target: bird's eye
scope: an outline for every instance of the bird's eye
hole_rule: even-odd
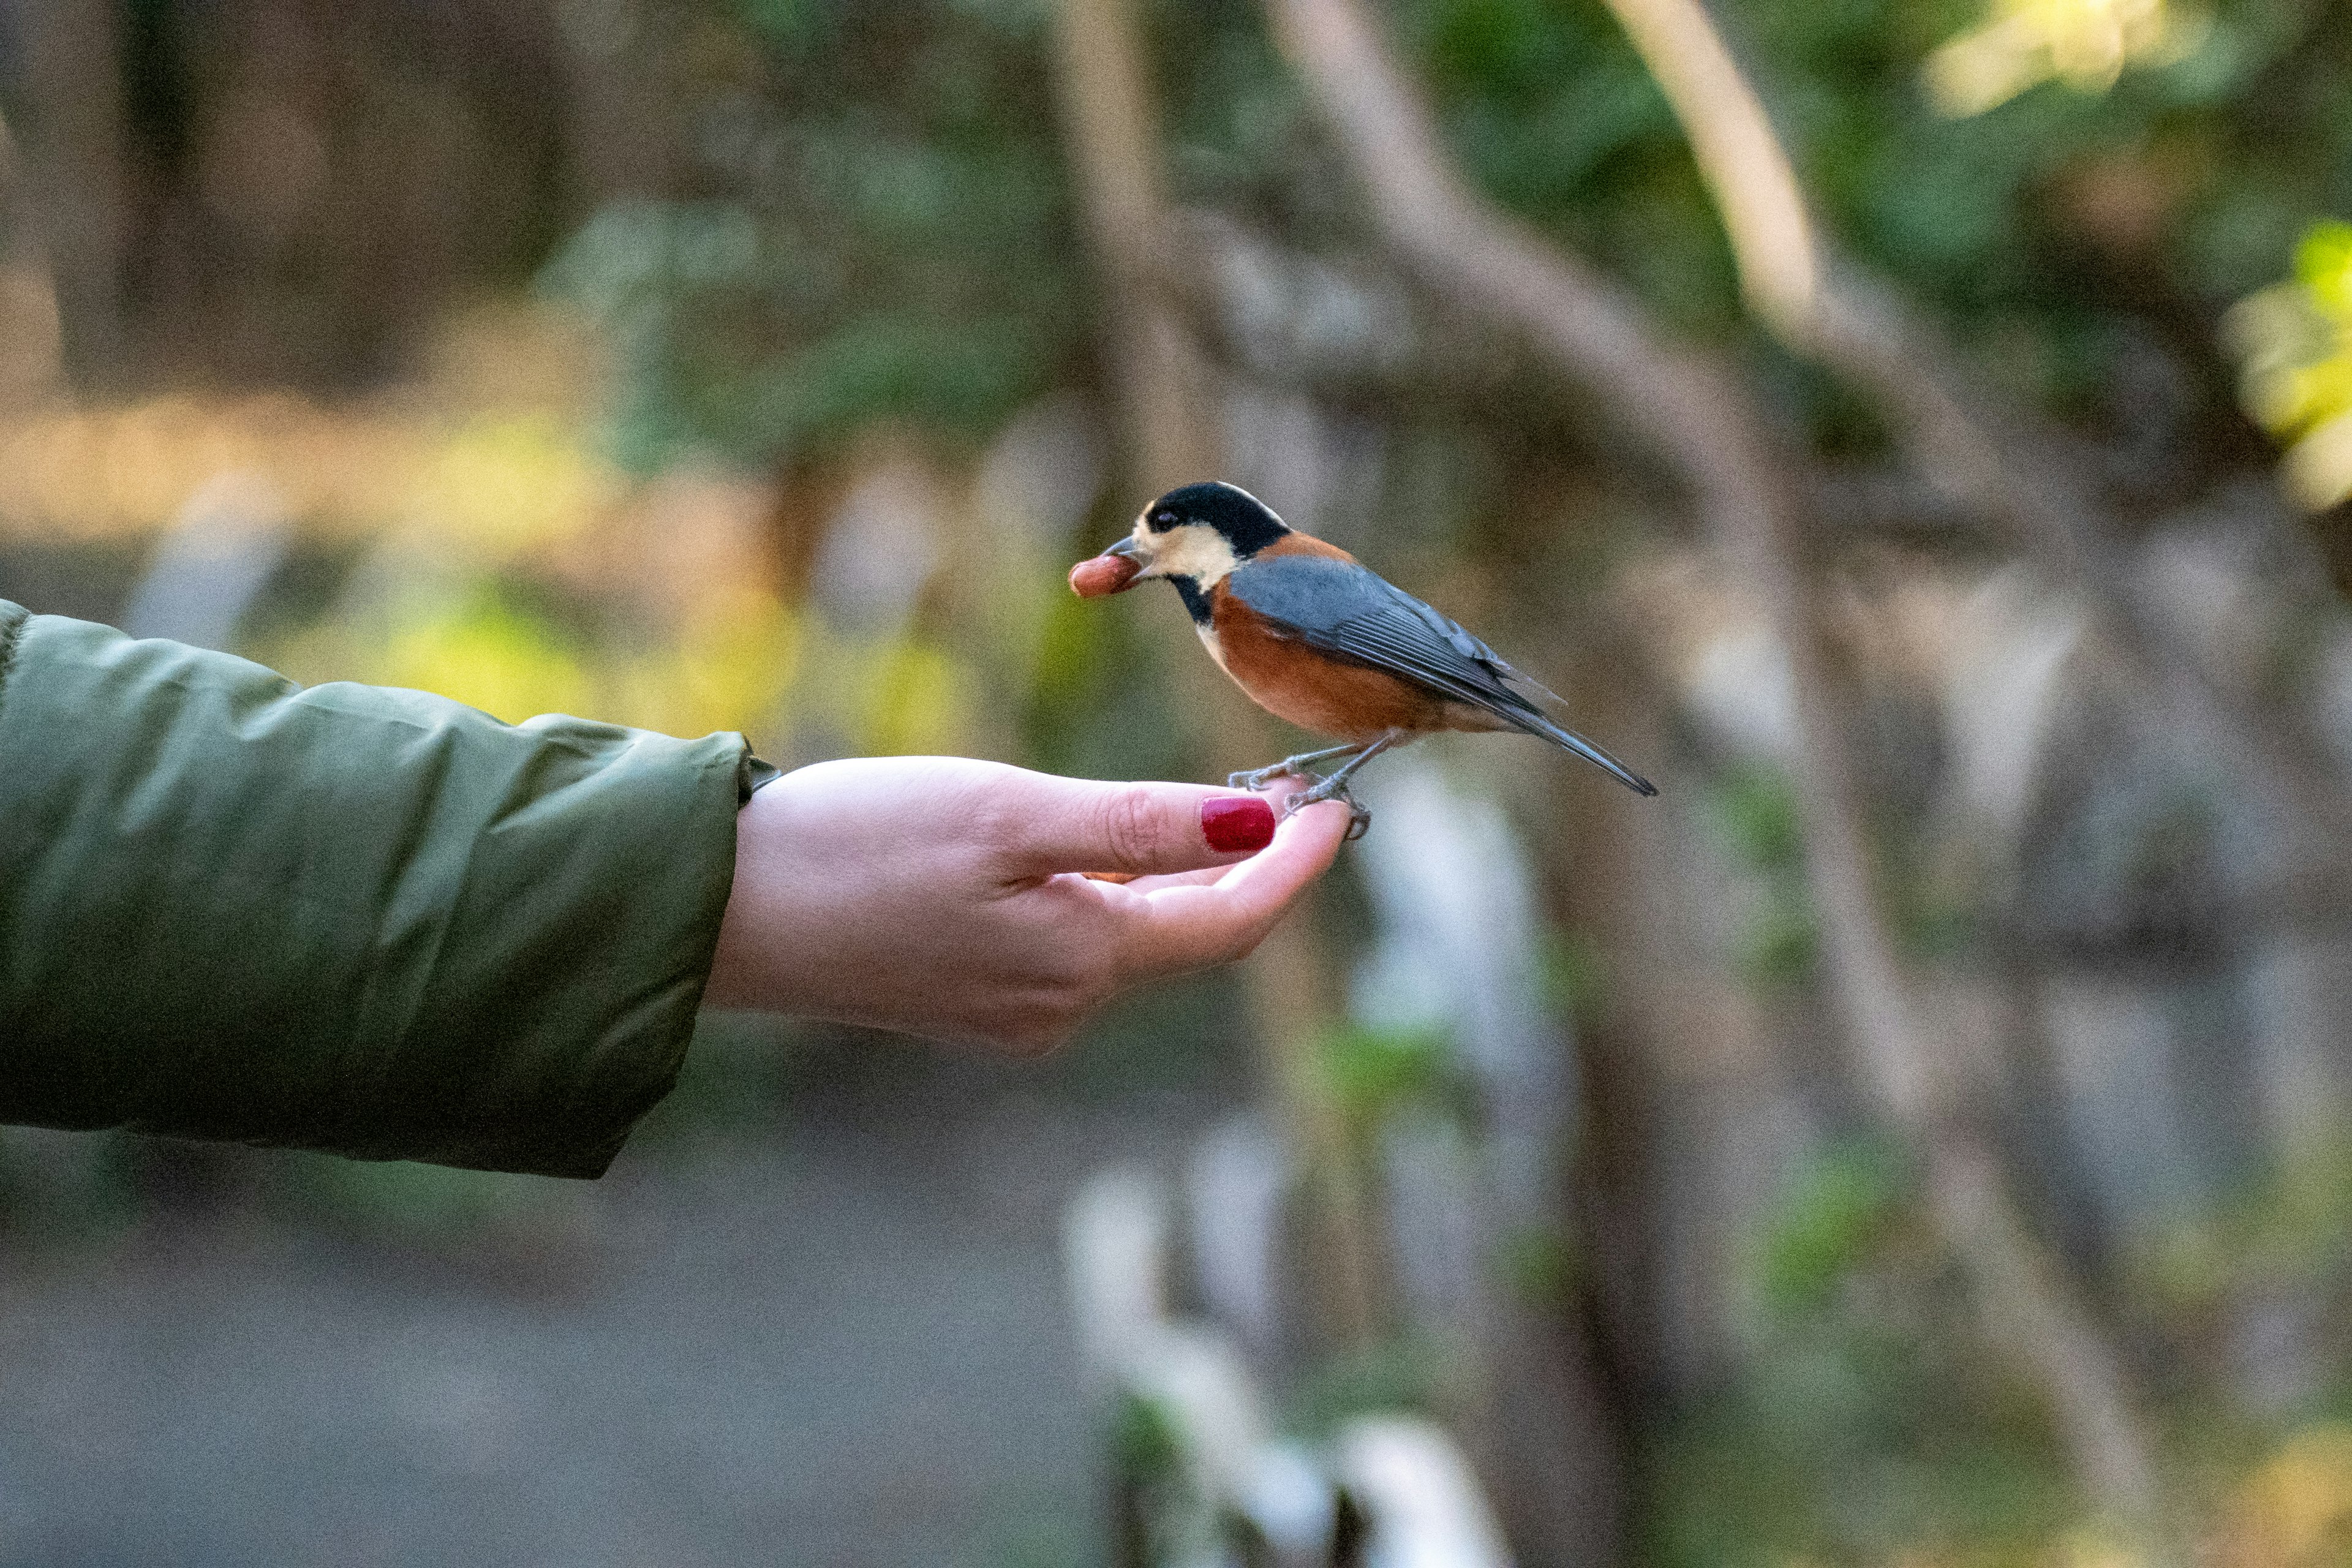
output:
[[[1155,514],[1153,521],[1156,526],[1163,528],[1174,526],[1178,520],[1174,512],[1164,510]]]

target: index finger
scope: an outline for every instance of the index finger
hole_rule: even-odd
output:
[[[1236,959],[1253,950],[1316,878],[1332,865],[1350,823],[1349,810],[1337,802],[1323,802],[1281,819],[1272,844],[1208,884],[1161,886],[1141,894],[1141,916],[1129,934],[1125,956],[1130,973],[1174,973]]]

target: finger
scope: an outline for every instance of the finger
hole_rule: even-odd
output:
[[[1284,819],[1272,844],[1264,851],[1228,870],[1207,886],[1188,880],[1138,894],[1132,887],[1122,891],[1141,900],[1140,918],[1128,936],[1125,959],[1136,973],[1171,973],[1230,960],[1250,951],[1283,916],[1311,882],[1333,863],[1349,826],[1350,812],[1337,802],[1322,802]]]
[[[1032,786],[1020,800],[1003,803],[1000,823],[1004,863],[1013,876],[1030,877],[1066,871],[1152,875],[1229,865],[1263,848],[1275,833],[1275,811],[1263,796],[1199,785],[1164,783],[1102,783],[1031,773]]]
[[[1068,874],[1088,882],[1122,886],[1139,896],[1170,887],[1212,885],[1232,871],[1231,865],[1214,865],[1189,871],[1144,875],[1122,872],[1089,872]]]
[[[1231,872],[1233,868],[1225,866],[1214,866],[1186,872],[1169,873],[1141,878],[1122,879],[1134,892],[1147,894],[1168,888],[1184,886],[1211,886]]]
[[[1129,872],[1104,872],[1093,871],[1075,874],[1087,880],[1128,886],[1145,893],[1163,887],[1185,885],[1211,885],[1228,873],[1231,866],[1221,864],[1189,871],[1145,875]]]

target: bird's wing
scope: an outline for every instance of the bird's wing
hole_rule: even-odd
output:
[[[1238,568],[1226,578],[1227,590],[1280,630],[1317,648],[1405,678],[1444,697],[1514,714],[1529,705],[1504,683],[1492,651],[1451,620],[1391,584],[1360,563],[1331,557],[1297,555],[1258,558]]]
[[[1483,709],[1520,730],[1546,738],[1597,763],[1641,794],[1654,794],[1654,788],[1599,748],[1550,721],[1511,681],[1527,679],[1461,626],[1354,561],[1315,555],[1260,556],[1235,569],[1225,580],[1228,591],[1275,626],[1312,647],[1396,675],[1445,698]]]

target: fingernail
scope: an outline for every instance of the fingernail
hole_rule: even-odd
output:
[[[1276,826],[1273,809],[1265,799],[1253,795],[1234,795],[1210,798],[1202,802],[1201,816],[1203,833],[1211,848],[1222,852],[1243,852],[1259,850],[1270,843]]]

